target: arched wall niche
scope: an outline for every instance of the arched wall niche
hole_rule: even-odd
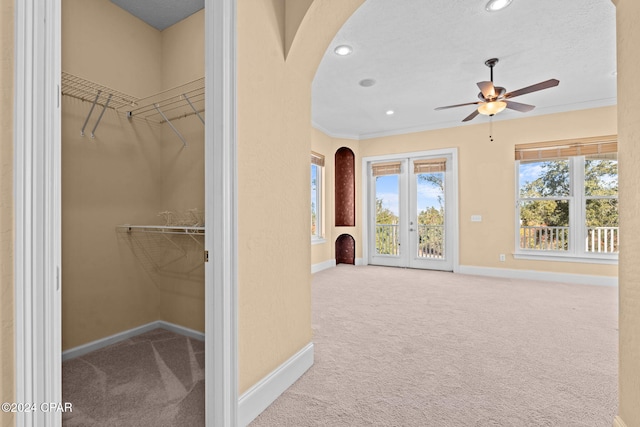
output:
[[[352,150],[347,147],[342,147],[335,152],[335,226],[355,226],[355,156]]]
[[[335,246],[336,260],[336,264],[348,264],[355,265],[355,239],[351,235],[347,234],[341,234],[336,240]]]

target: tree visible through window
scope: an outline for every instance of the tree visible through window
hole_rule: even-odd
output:
[[[616,152],[600,154],[576,155],[565,158],[520,161],[518,166],[519,170],[519,199],[518,203],[519,223],[519,248],[523,250],[562,252],[575,255],[614,254],[618,252],[619,235],[618,228],[618,169]]]

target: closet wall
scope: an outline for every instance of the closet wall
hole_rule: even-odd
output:
[[[175,125],[188,143],[186,149],[172,130],[165,124],[162,128],[161,149],[161,211],[168,210],[182,212],[195,208],[204,213],[204,125],[197,116],[192,115],[175,121]],[[162,31],[162,85],[164,91],[195,80],[204,76],[204,10],[195,14]],[[201,262],[200,267],[187,274],[175,276],[157,275],[160,304],[160,319],[203,332],[204,332],[204,267]],[[197,261],[202,260],[202,252],[195,252],[196,245],[192,245],[188,256],[197,259],[187,265],[189,270]],[[199,241],[203,243],[203,237],[198,237]]]
[[[186,279],[181,277],[170,278],[152,273],[127,234],[115,230],[119,224],[162,224],[158,213],[164,210],[203,209],[203,167],[202,152],[204,127],[197,117],[181,118],[177,124],[190,145],[187,150],[167,126],[126,119],[123,114],[107,109],[93,139],[89,135],[99,111],[94,111],[83,137],[79,133],[92,104],[63,95],[62,138],[62,246],[63,292],[62,296],[63,350],[161,319],[203,331],[203,269]],[[194,37],[191,25],[202,21],[202,12],[162,32],[155,29],[106,0],[62,0],[62,70],[138,98],[142,98],[202,76],[203,34]],[[198,52],[195,59],[190,57],[190,52]]]

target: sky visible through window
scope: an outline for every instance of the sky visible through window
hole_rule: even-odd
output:
[[[383,199],[382,207],[388,209],[396,215],[399,215],[399,175],[384,175],[376,178],[376,199]],[[438,196],[442,196],[440,189],[431,183],[419,179],[417,187],[417,204],[418,212],[424,210],[429,207],[434,207],[439,208]],[[416,179],[416,175],[412,175],[412,179]]]

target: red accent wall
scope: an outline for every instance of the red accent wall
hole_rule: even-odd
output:
[[[336,240],[335,246],[336,258],[336,264],[344,263],[345,264],[355,264],[355,240],[351,235],[347,234],[341,234]]]
[[[335,226],[355,226],[355,157],[353,151],[345,146],[336,151],[335,156]]]

